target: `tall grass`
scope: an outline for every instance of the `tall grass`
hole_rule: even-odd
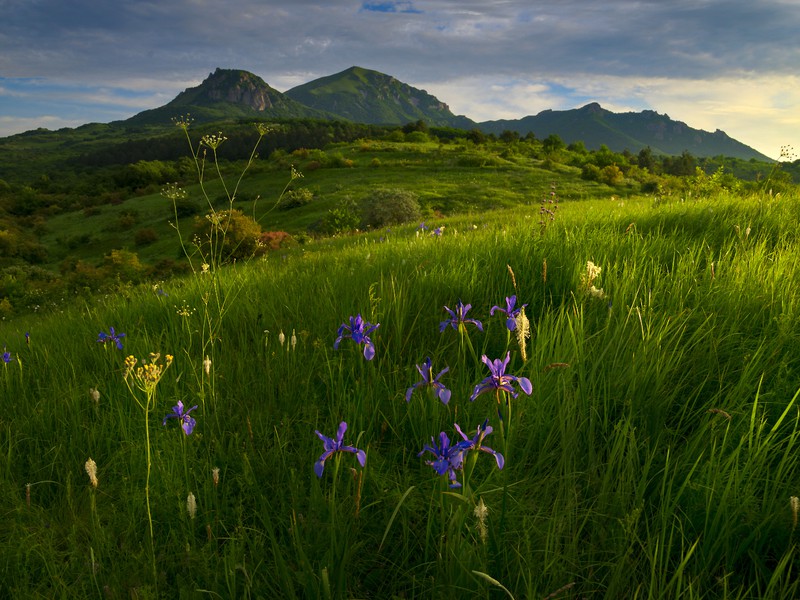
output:
[[[334,251],[301,252],[216,271],[220,292],[237,291],[218,326],[208,375],[199,366],[206,352],[202,304],[209,285],[200,276],[163,283],[164,296],[147,289],[126,298],[45,318],[3,323],[0,339],[13,359],[0,365],[0,411],[2,533],[0,586],[5,597],[424,598],[792,598],[798,596],[796,533],[789,497],[798,495],[798,279],[797,198],[654,203],[649,201],[561,203],[557,219],[543,232],[534,219],[513,211],[449,224],[441,238],[398,227],[384,241],[365,235]],[[471,435],[486,418],[495,430],[483,442],[506,455],[502,471],[489,456],[471,452],[455,489],[417,455],[440,431],[457,440],[454,422]],[[152,352],[176,357],[162,378],[148,422],[152,462],[148,485],[153,533],[151,553],[147,505],[146,426],[124,380],[126,355],[145,358]],[[500,421],[494,395],[468,396],[488,372],[479,357],[502,358],[511,351],[510,374],[531,379],[534,393],[511,399],[513,421]],[[488,311],[516,292],[534,330],[525,362],[502,317]],[[333,350],[336,328],[355,313],[381,326],[372,333],[377,355],[369,362],[348,338]],[[366,451],[365,468],[349,453],[334,454],[318,479],[311,468],[323,450],[315,429],[331,437],[342,420],[348,423],[345,442]],[[453,395],[447,406],[421,388],[406,404],[405,393],[427,356]],[[458,331],[438,327],[460,299],[485,330],[467,327],[469,346]],[[198,423],[190,436],[165,417],[180,399]],[[603,268],[595,283],[606,297],[591,297],[581,283],[588,260]],[[124,350],[96,342],[98,332],[112,326],[126,334]],[[96,462],[99,484],[95,489],[83,468],[89,456]],[[196,517],[186,510],[190,492],[197,499]],[[214,402],[201,401],[212,387]]]

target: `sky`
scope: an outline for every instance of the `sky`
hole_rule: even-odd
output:
[[[614,112],[653,110],[698,129],[721,131],[777,160],[784,145],[800,148],[800,15],[797,0],[85,0],[0,0],[0,137],[40,127],[52,129],[125,119],[143,110],[162,106],[188,87],[196,86],[218,67],[251,71],[279,91],[356,66],[377,70],[430,93],[449,105],[452,112],[479,121],[521,118],[547,109],[568,110],[594,101]]]

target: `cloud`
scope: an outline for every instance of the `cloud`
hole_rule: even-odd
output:
[[[387,13],[423,14],[423,11],[414,8],[411,1],[404,0],[389,0],[391,1],[375,2],[364,2],[362,5],[361,10],[365,11]]]

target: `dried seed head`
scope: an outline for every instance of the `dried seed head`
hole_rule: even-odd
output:
[[[97,466],[94,460],[90,457],[85,464],[85,469],[89,477],[91,485],[95,488],[97,488],[99,483],[97,476]]]
[[[797,527],[798,521],[798,514],[800,511],[800,499],[796,496],[791,496],[790,499],[790,506],[792,511],[793,519],[793,529]]]

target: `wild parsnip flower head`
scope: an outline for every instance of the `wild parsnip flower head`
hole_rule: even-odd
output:
[[[366,458],[365,452],[352,446],[344,445],[343,438],[348,426],[346,422],[342,421],[339,426],[335,439],[326,436],[318,431],[314,431],[324,445],[324,451],[314,465],[314,471],[318,478],[323,474],[325,462],[337,452],[346,452],[356,454],[357,459],[361,466],[364,467]]]
[[[206,356],[203,362],[203,368],[206,375],[207,377],[208,375],[209,377],[212,364],[212,362],[208,356]]]
[[[175,200],[184,199],[188,197],[188,192],[184,189],[180,187],[177,183],[168,183],[162,188],[160,193],[164,198],[175,201]]]
[[[125,372],[124,377],[126,381],[130,378],[137,387],[147,393],[152,393],[160,381],[166,371],[171,365],[173,361],[173,355],[166,354],[164,362],[159,361],[161,357],[159,353],[151,353],[149,362],[145,360],[141,365],[137,367],[138,361],[134,356],[130,355],[125,360]]]
[[[266,123],[256,123],[255,126],[258,133],[263,136],[274,131],[275,127],[270,124]]]
[[[97,466],[94,460],[90,457],[86,462],[84,466],[87,473],[89,477],[91,485],[95,488],[99,487],[98,486],[99,482],[97,475]]]
[[[294,180],[296,179],[303,178],[304,177],[302,173],[297,170],[296,169],[294,165],[291,165],[290,180]]]
[[[201,138],[201,144],[206,146],[216,151],[223,142],[227,140],[227,137],[223,136],[221,131],[216,134],[207,134]]]
[[[182,115],[178,117],[173,117],[172,120],[175,125],[176,126],[185,130],[190,126],[194,119],[193,119],[188,112],[186,115]]]
[[[196,499],[193,493],[190,491],[187,497],[187,512],[191,520],[196,517],[197,507]]]
[[[91,399],[96,405],[99,403],[100,397],[100,393],[95,387],[89,389],[89,395]]]

